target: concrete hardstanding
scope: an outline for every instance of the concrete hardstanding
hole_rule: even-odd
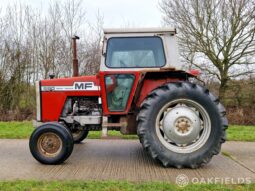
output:
[[[255,182],[255,173],[251,171],[254,170],[254,157],[248,157],[255,154],[255,143],[245,143],[243,148],[241,143],[235,143],[229,142],[223,147],[223,151],[234,153],[239,161],[244,160],[243,164],[222,155],[215,156],[207,166],[195,170],[189,169],[184,169],[164,168],[149,157],[142,148],[138,140],[86,140],[81,144],[75,146],[72,156],[62,165],[53,165],[49,166],[39,164],[30,154],[28,146],[28,140],[14,140],[0,139],[0,180],[27,179],[52,180],[66,179],[71,180],[118,180],[141,181],[164,181],[175,182],[176,178],[179,174],[184,174],[191,178],[229,178],[235,181],[239,178],[249,178]],[[244,152],[248,145],[249,152]],[[242,155],[237,153],[242,151]],[[243,149],[235,149],[239,147]]]

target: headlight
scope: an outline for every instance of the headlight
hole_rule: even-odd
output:
[[[41,121],[41,98],[40,85],[40,81],[36,81],[36,117],[37,121]]]

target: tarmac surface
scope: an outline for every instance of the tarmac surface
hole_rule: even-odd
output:
[[[35,160],[30,153],[28,146],[28,140],[0,139],[0,180],[32,179],[33,180],[116,180],[141,181],[160,181],[175,182],[178,175],[182,174],[186,175],[189,179],[194,179],[198,181],[217,179],[217,181],[230,181],[233,183],[240,183],[243,179],[250,181],[255,182],[255,143],[243,142],[228,142],[224,144],[222,149],[223,153],[213,157],[210,163],[201,168],[195,169],[185,169],[165,168],[153,161],[143,149],[138,140],[98,139],[85,140],[82,144],[75,145],[74,150],[70,158],[64,163],[60,165],[42,165]]]

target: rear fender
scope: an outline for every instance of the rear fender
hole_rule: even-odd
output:
[[[194,77],[196,76],[188,72],[182,71],[158,71],[156,72],[148,72],[144,73],[143,80],[141,80],[139,86],[140,86],[136,92],[135,96],[134,101],[136,108],[139,108],[144,99],[148,96],[149,93],[158,87],[159,87],[167,83],[180,81],[184,81],[188,80],[189,77]]]

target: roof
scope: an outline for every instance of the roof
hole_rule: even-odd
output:
[[[166,28],[108,28],[104,29],[104,33],[107,34],[125,33],[169,33],[176,34],[176,29],[174,28],[164,27]]]

